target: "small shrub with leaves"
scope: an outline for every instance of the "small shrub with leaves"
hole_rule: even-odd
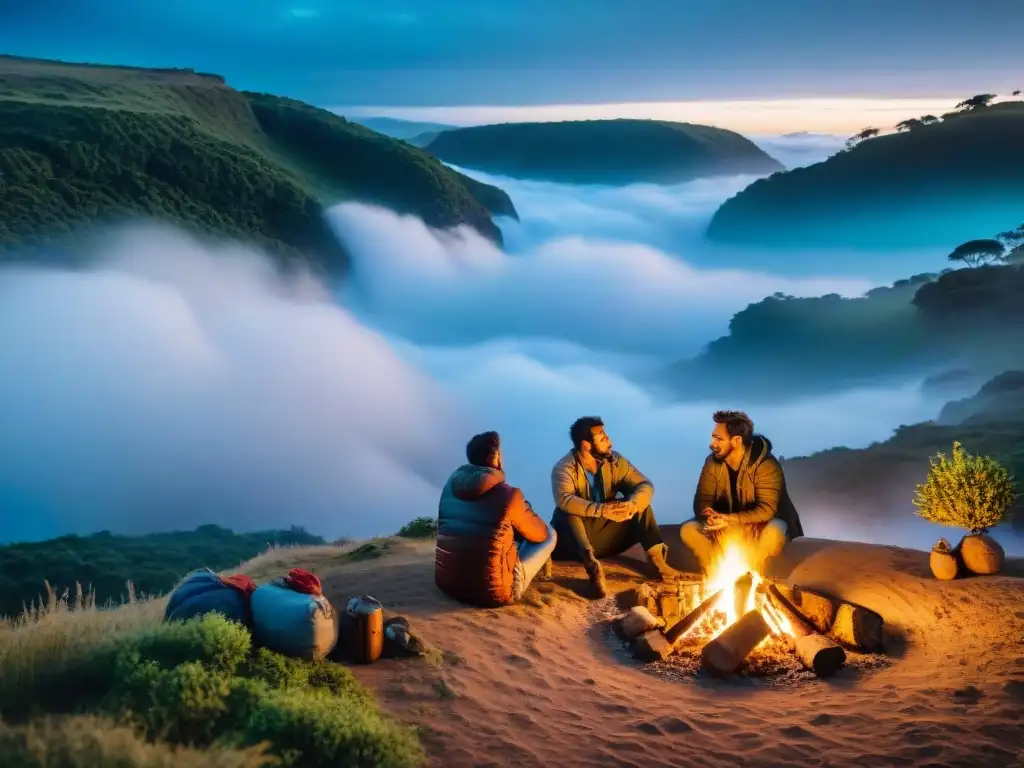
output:
[[[167,745],[168,750],[182,747],[213,748],[242,765],[261,764],[271,755],[283,766],[351,766],[410,768],[423,763],[423,753],[414,731],[382,715],[372,694],[360,685],[346,668],[327,662],[310,662],[284,657],[264,649],[252,651],[249,631],[215,613],[190,620],[144,626],[110,638],[68,661],[57,676],[22,677],[21,696],[34,704],[31,713],[11,705],[9,715],[34,716],[97,714],[138,729],[148,743]],[[83,737],[82,754],[107,747]],[[15,730],[0,735],[20,744],[28,732]],[[265,744],[267,755],[251,751]]]
[[[1000,464],[988,456],[971,456],[959,442],[954,442],[952,455],[949,459],[941,452],[931,460],[931,467],[924,483],[917,485],[914,501],[918,515],[934,523],[967,529],[973,534],[984,533],[1002,521],[1017,498],[1012,475]]]
[[[400,537],[416,539],[424,539],[435,538],[438,533],[438,523],[436,518],[421,516],[402,526],[398,533]]]

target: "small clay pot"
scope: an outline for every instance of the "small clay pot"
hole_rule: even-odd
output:
[[[931,570],[936,579],[943,580],[952,580],[957,578],[959,574],[959,564],[956,555],[950,548],[948,542],[944,539],[940,539],[932,550],[930,556],[930,564]]]
[[[991,537],[985,534],[973,534],[964,537],[958,546],[959,552],[964,565],[970,572],[980,575],[987,575],[1000,573],[1005,561],[1005,553],[1001,545]]]

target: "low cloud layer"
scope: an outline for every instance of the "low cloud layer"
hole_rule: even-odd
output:
[[[141,228],[117,232],[95,246],[95,267],[76,270],[8,266],[0,270],[0,357],[6,364],[0,390],[0,507],[8,513],[1,539],[25,539],[105,529],[132,533],[184,528],[211,522],[242,530],[300,525],[328,537],[388,534],[413,517],[435,514],[440,488],[472,433],[493,428],[502,432],[509,475],[545,517],[550,513],[549,469],[569,448],[567,429],[580,414],[603,415],[616,446],[653,478],[657,491],[655,509],[664,523],[686,519],[715,408],[746,408],[746,402],[709,400],[666,406],[631,381],[636,373],[678,358],[721,333],[733,312],[775,290],[798,294],[859,293],[875,282],[870,277],[798,274],[769,262],[754,271],[686,258],[700,238],[678,238],[674,250],[654,244],[668,223],[695,232],[715,201],[708,189],[577,189],[567,198],[525,185],[511,190],[524,219],[505,254],[468,231],[438,233],[412,218],[350,203],[330,211],[330,221],[355,258],[355,275],[346,285],[324,286],[305,276],[283,281],[263,256],[244,247],[204,242],[169,229]],[[887,438],[895,426],[933,417],[940,405],[907,388],[851,391],[779,406],[751,405],[750,414],[781,455],[793,456],[837,445],[856,447]],[[809,534],[868,538],[926,546],[919,528],[896,526],[872,530],[840,510],[816,508],[809,502],[801,508]]]
[[[810,132],[798,132],[782,135],[749,135],[750,139],[768,154],[781,162],[787,169],[791,169],[821,162],[844,148],[847,137],[835,134]]]
[[[357,204],[342,204],[330,212],[331,221],[354,257],[355,277],[347,292],[353,304],[376,324],[416,343],[458,344],[500,337],[548,338],[571,342],[593,350],[677,357],[694,355],[704,343],[727,332],[729,318],[743,307],[777,291],[812,297],[833,292],[854,296],[862,294],[874,284],[862,279],[790,278],[733,269],[701,270],[650,246],[634,242],[563,236],[509,256],[469,229],[443,234],[426,228],[419,219]]]
[[[947,266],[946,254],[927,249],[893,252],[819,248],[790,252],[713,242],[704,238],[708,223],[721,202],[741,191],[758,177],[749,175],[724,176],[671,185],[637,184],[623,186],[575,185],[512,178],[461,168],[456,169],[498,187],[510,194],[522,221],[500,220],[507,250],[514,254],[531,254],[561,239],[582,239],[589,243],[612,242],[649,247],[674,260],[703,271],[741,270],[745,273],[781,275],[797,280],[832,278],[889,283],[915,273],[939,270]],[[762,148],[792,168],[826,160],[843,142],[837,137],[817,133],[778,137],[752,137]],[[743,283],[736,284],[742,293]]]
[[[12,539],[105,529],[140,533],[212,522],[243,530],[297,524],[330,537],[387,533],[417,515],[433,515],[445,474],[462,461],[463,442],[476,431],[495,428],[504,434],[509,472],[543,514],[549,511],[548,473],[553,462],[569,448],[566,432],[573,418],[586,413],[602,414],[617,445],[655,479],[660,516],[667,521],[684,517],[715,407],[744,403],[694,403],[665,409],[622,376],[643,358],[566,339],[540,339],[517,331],[476,342],[473,337],[498,334],[500,324],[481,332],[448,296],[450,316],[468,325],[458,344],[417,343],[331,302],[323,288],[309,280],[281,281],[257,253],[203,243],[167,230],[142,229],[122,234],[106,246],[99,267],[89,271],[7,268],[0,273],[0,352],[10,372],[0,383],[0,418],[6,427],[0,445],[0,505],[18,512],[4,537]],[[930,408],[912,388],[895,392],[859,392],[753,413],[784,455],[822,448],[838,440],[854,445],[885,438],[891,425],[928,416]],[[472,269],[494,270],[503,265],[477,267],[461,242],[435,234],[448,273],[436,273],[418,296],[392,277],[408,267],[383,240],[374,252],[380,271],[362,270],[357,292],[375,293],[388,308],[421,301],[412,316],[441,325],[445,304],[436,302],[439,285],[473,284]],[[349,242],[384,215],[370,208],[338,210],[339,227]],[[650,319],[620,312],[620,323],[640,335],[656,331]],[[841,414],[825,434],[807,421],[808,412]],[[388,225],[402,237],[402,223],[391,218]],[[426,243],[415,250],[430,259]]]
[[[355,321],[312,282],[283,283],[260,257],[242,249],[210,246],[169,231],[145,229],[123,234],[108,245],[102,263],[89,273],[7,267],[0,274],[0,355],[7,371],[0,381],[0,507],[19,511],[5,525],[5,538],[94,530],[153,531],[215,522],[247,529],[302,524],[332,535],[395,528],[413,511],[429,511],[448,465],[459,458],[458,419],[446,394],[396,355],[382,336]]]

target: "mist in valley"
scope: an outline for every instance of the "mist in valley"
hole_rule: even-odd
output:
[[[858,295],[879,284],[945,266],[944,253],[909,253],[858,263],[856,255],[820,253],[812,266],[775,254],[712,248],[700,234],[716,205],[751,181],[737,176],[676,186],[576,187],[500,179],[470,172],[509,191],[522,221],[499,220],[508,246],[504,253],[471,231],[436,232],[417,219],[350,202],[328,211],[329,221],[353,257],[354,273],[343,285],[325,285],[310,276],[281,277],[263,254],[236,244],[205,241],[169,228],[142,226],[110,232],[87,270],[7,266],[0,272],[0,352],[7,372],[0,382],[0,497],[6,541],[102,530],[137,534],[213,523],[241,530],[299,525],[331,539],[391,533],[413,517],[435,515],[440,488],[475,431],[501,431],[507,472],[543,517],[551,514],[550,468],[569,448],[568,427],[579,415],[602,415],[616,448],[650,476],[656,487],[654,507],[661,523],[686,520],[712,426],[711,413],[720,408],[746,409],[779,456],[796,456],[839,445],[855,448],[888,438],[896,426],[934,418],[945,399],[922,395],[919,378],[773,403],[733,398],[671,402],[639,383],[644,375],[699,352],[703,345],[727,332],[731,314],[777,291],[797,296]],[[807,534],[927,547],[946,531],[913,519],[909,503],[866,520],[822,500],[796,498]],[[819,137],[766,140],[812,163],[833,146]]]

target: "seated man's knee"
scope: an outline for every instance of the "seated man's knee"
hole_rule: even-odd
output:
[[[703,526],[698,520],[692,520],[683,524],[680,528],[680,537],[683,542],[688,544],[691,542],[704,540],[707,538],[704,533]]]
[[[773,555],[781,553],[787,542],[787,535],[788,527],[784,520],[774,519],[766,525],[761,535],[761,543],[764,550],[767,555]]]

